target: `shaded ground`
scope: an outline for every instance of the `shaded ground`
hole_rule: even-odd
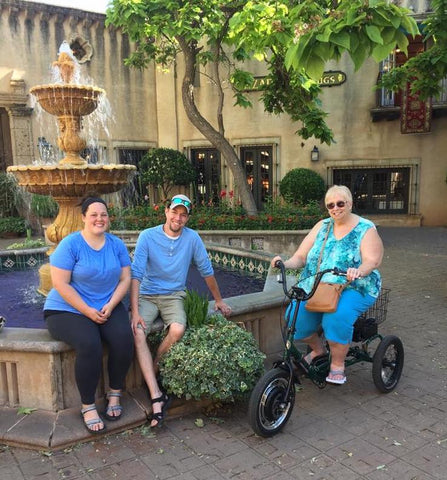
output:
[[[36,287],[39,283],[37,270],[30,270],[26,271],[18,271],[0,275],[0,314],[7,319],[7,327],[46,328],[42,311],[44,298],[36,292]],[[235,272],[215,268],[215,275],[221,291],[223,298],[261,291],[264,285],[264,280]],[[195,268],[191,268],[187,279],[187,288],[196,290],[199,294],[206,295],[212,299],[205,282]]]
[[[281,433],[271,438],[262,438],[255,435],[247,422],[247,411],[245,405],[235,405],[227,416],[211,417],[196,413],[180,418],[168,417],[162,430],[151,431],[145,426],[52,453],[0,446],[0,480],[70,479],[95,480],[116,478],[120,480],[310,480],[445,480],[447,468],[447,352],[446,348],[447,330],[446,314],[447,286],[445,271],[447,263],[447,228],[379,228],[385,245],[385,256],[381,269],[385,286],[392,289],[387,320],[379,327],[383,335],[396,334],[402,339],[405,349],[405,363],[403,375],[395,391],[385,396],[375,389],[371,376],[371,365],[362,363],[349,368],[347,384],[319,389],[306,380],[297,392],[295,407],[288,423]]]

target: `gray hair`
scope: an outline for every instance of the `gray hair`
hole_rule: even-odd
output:
[[[353,200],[351,192],[348,187],[347,187],[343,185],[334,185],[328,189],[325,196],[325,202],[331,196],[335,194],[339,194],[352,204]]]

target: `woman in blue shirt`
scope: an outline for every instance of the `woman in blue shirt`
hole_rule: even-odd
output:
[[[126,247],[120,239],[106,232],[109,226],[109,218],[105,202],[101,198],[89,197],[82,202],[81,210],[84,226],[82,230],[69,235],[62,240],[50,257],[50,264],[53,287],[47,297],[44,307],[44,313],[49,331],[54,338],[65,342],[74,347],[76,353],[75,376],[82,403],[81,413],[87,430],[94,434],[103,432],[106,428],[97,411],[95,403],[95,395],[102,369],[102,342],[108,343],[108,372],[110,389],[107,395],[108,404],[104,415],[107,420],[117,420],[123,415],[120,400],[125,378],[133,357],[133,335],[130,325],[128,312],[121,301],[130,287],[130,258]]]
[[[346,278],[351,283],[343,290],[336,313],[324,313],[310,312],[305,309],[306,302],[301,302],[298,314],[296,339],[301,339],[310,346],[311,351],[305,358],[309,364],[315,357],[326,353],[325,348],[317,332],[321,325],[330,348],[331,358],[330,372],[326,379],[328,383],[342,384],[346,382],[344,363],[352,337],[354,324],[358,316],[369,308],[378,297],[381,287],[381,277],[377,269],[381,265],[383,254],[383,244],[373,223],[357,215],[352,212],[352,196],[348,187],[335,185],[328,190],[325,197],[325,203],[330,217],[317,223],[304,239],[292,257],[284,262],[285,267],[291,269],[303,268],[300,277],[299,285],[307,292],[311,290],[318,267],[318,261],[324,244],[319,270],[336,267],[347,272]],[[346,281],[341,277],[326,273],[321,280],[333,283]],[[277,256],[272,259],[272,266],[281,258]]]

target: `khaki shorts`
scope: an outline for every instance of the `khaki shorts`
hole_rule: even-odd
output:
[[[184,300],[186,296],[186,291],[179,291],[166,295],[140,295],[139,300],[139,312],[146,324],[145,334],[147,334],[151,331],[152,325],[156,318],[161,317],[166,330],[172,323],[178,323],[186,327],[187,322],[186,315],[184,308]]]

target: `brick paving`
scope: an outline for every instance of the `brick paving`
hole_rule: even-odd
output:
[[[379,229],[385,244],[385,256],[382,268],[384,285],[392,289],[387,321],[381,325],[380,333],[400,336],[405,348],[405,366],[401,380],[395,391],[389,394],[381,394],[374,388],[370,364],[356,364],[348,370],[348,383],[342,387],[330,386],[321,390],[305,380],[302,389],[297,393],[295,407],[290,420],[282,432],[270,439],[256,437],[247,423],[245,405],[234,406],[229,413],[214,418],[196,414],[167,420],[163,429],[153,432],[145,426],[55,452],[35,451],[0,445],[0,476],[1,480],[62,479],[180,479],[189,480],[212,479],[261,479],[289,480],[296,479],[391,480],[427,480],[447,478],[447,354],[446,350],[447,336],[447,228],[400,228],[384,227]],[[201,428],[194,423],[199,416],[205,422]]]

